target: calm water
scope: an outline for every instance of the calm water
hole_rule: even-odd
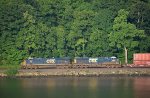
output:
[[[67,77],[52,77],[50,78],[22,78],[12,79],[0,78],[0,98],[150,98],[150,77],[119,77],[121,78],[115,77]]]

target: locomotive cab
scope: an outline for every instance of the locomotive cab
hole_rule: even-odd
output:
[[[33,61],[33,58],[29,57],[28,59],[30,63],[31,65]]]
[[[116,64],[121,64],[117,58],[118,57],[113,56],[112,58],[111,56],[111,62],[115,63]]]
[[[111,58],[112,62],[116,62],[117,60],[118,59],[114,56],[112,57]]]

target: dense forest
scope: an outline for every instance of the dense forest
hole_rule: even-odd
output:
[[[124,58],[124,49],[128,49],[128,57],[131,61],[133,53],[146,52],[150,52],[150,0],[0,0],[0,54],[0,65],[18,64],[24,59],[30,57],[84,57],[88,57],[115,56],[123,60]]]

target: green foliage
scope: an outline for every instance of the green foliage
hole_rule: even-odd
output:
[[[145,31],[145,35],[146,35],[145,39],[141,40],[140,45],[140,52],[150,52],[150,45],[149,41],[150,33],[150,24],[149,26],[150,22],[150,13],[149,15],[150,11],[150,1],[148,0],[138,0],[134,1],[130,8],[131,12],[130,10],[129,19],[130,22],[135,24],[137,27],[137,28],[142,29]]]
[[[107,46],[109,46],[108,35],[102,30],[97,29],[93,29],[93,32],[91,33],[89,42],[88,47],[87,53],[90,53],[87,55],[94,57],[109,56],[113,55],[110,53],[110,48]]]
[[[140,40],[145,37],[144,32],[143,30],[138,30],[135,25],[127,22],[127,19],[129,12],[123,9],[121,9],[120,11],[119,9],[118,16],[115,18],[113,28],[113,32],[110,33],[109,38],[110,42],[110,46],[114,46],[112,47],[117,48],[123,51],[124,48],[127,48],[129,51],[130,54],[130,51],[134,50],[139,47]]]
[[[0,5],[0,54],[0,65],[7,65],[18,64],[24,59],[30,56],[35,57],[64,57],[87,56],[91,57],[104,56],[110,56],[114,55],[122,58],[123,48],[127,47],[130,52],[130,55],[137,52],[150,52],[150,46],[149,42],[150,36],[149,32],[150,28],[150,17],[149,19],[150,13],[150,2],[147,0],[1,0]],[[121,9],[127,9],[125,10],[119,10]]]
[[[7,76],[14,76],[18,73],[18,69],[9,69],[5,71],[5,74],[7,74]]]
[[[2,65],[13,64],[17,64],[19,63],[18,60],[20,57],[20,52],[17,51],[16,46],[16,41],[17,35],[19,31],[23,26],[22,23],[23,25],[22,21],[23,22],[22,17],[22,15],[23,17],[22,12],[26,12],[24,11],[27,10],[31,11],[31,6],[25,5],[24,4],[22,0],[1,0],[0,5],[0,40],[1,38],[0,43],[0,48],[1,46],[0,50],[1,54],[0,57],[1,59],[0,64]]]

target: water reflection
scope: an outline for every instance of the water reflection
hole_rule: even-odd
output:
[[[150,97],[150,78],[135,78],[133,84],[134,90],[134,94],[135,98],[149,98]],[[149,96],[147,96],[148,94]]]
[[[119,77],[121,78],[115,77],[67,77],[53,77],[51,78],[28,78],[12,79],[8,79],[0,78],[0,94],[1,98],[148,98],[149,95],[150,97],[150,77]]]

